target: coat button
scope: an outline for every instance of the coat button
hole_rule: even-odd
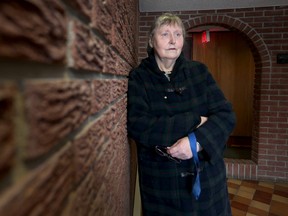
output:
[[[164,96],[164,99],[167,99],[167,96]]]

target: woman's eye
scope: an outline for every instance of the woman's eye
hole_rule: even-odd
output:
[[[168,33],[162,33],[162,36],[166,37],[167,35],[168,37]]]
[[[177,38],[178,37],[181,37],[183,35],[180,33],[176,33]]]

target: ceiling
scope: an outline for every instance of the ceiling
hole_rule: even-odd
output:
[[[145,12],[168,11],[178,11],[201,10],[222,9],[237,8],[261,7],[272,6],[288,6],[288,0],[216,0],[160,0],[139,0],[139,8],[140,12]]]

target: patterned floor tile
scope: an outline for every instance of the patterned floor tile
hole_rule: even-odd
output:
[[[260,202],[265,203],[269,205],[271,203],[272,195],[271,193],[260,191],[256,191],[254,195],[253,200],[255,200]]]
[[[283,183],[263,182],[247,180],[227,179],[229,196],[231,202],[232,214],[234,216],[272,216],[288,216],[288,183]]]
[[[276,215],[283,216],[287,216],[288,212],[287,213],[288,208],[287,204],[283,203],[273,200],[272,199],[271,205],[270,212]]]

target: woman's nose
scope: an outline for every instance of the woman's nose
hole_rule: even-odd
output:
[[[168,41],[172,44],[175,44],[176,40],[175,41],[175,37],[172,33],[172,35],[170,35],[170,41]]]

